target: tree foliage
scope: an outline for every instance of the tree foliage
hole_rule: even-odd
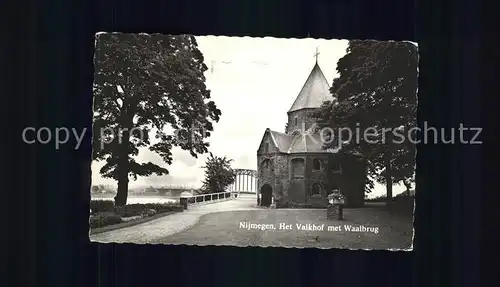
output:
[[[336,100],[324,103],[316,115],[319,119],[320,127],[329,127],[336,131],[342,128],[347,128],[352,134],[351,140],[340,143],[339,138],[343,141],[349,139],[348,132],[336,135],[336,140],[326,147],[335,147],[342,146],[342,152],[349,153],[355,152],[361,154],[368,163],[368,175],[380,183],[386,184],[388,201],[392,196],[392,183],[402,182],[410,186],[413,178],[415,165],[415,145],[408,140],[408,133],[416,124],[418,57],[418,50],[414,44],[406,42],[387,42],[367,40],[356,40],[349,42],[347,54],[337,62],[337,70],[340,76],[333,81],[331,92]],[[367,186],[373,187],[373,182],[369,181]],[[396,134],[404,136],[405,140],[401,142],[401,137]],[[372,134],[366,138],[367,133]]]
[[[208,158],[204,167],[205,171],[205,177],[203,183],[203,185],[201,189],[203,193],[216,193],[225,192],[226,188],[235,182],[236,173],[234,171],[231,166],[232,159],[229,159],[225,157],[214,156],[211,152]]]
[[[194,157],[208,151],[208,144],[205,140],[213,129],[212,122],[218,122],[221,112],[210,98],[210,91],[206,88],[204,73],[207,69],[202,54],[198,49],[196,39],[189,35],[174,36],[131,34],[101,34],[96,38],[94,95],[93,159],[106,161],[100,172],[103,177],[112,178],[118,181],[118,191],[115,201],[118,206],[126,203],[129,178],[136,180],[137,176],[164,175],[169,173],[167,169],[151,162],[139,163],[132,157],[138,155],[139,148],[146,148],[158,154],[168,166],[172,161],[172,148],[178,146],[187,151]],[[153,143],[149,133],[154,129],[159,131],[156,135],[157,142]]]

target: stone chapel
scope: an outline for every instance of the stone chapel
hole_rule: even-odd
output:
[[[274,202],[277,208],[294,207],[324,207],[328,204],[327,195],[334,191],[341,192],[346,198],[346,207],[360,207],[364,204],[366,169],[366,164],[359,156],[350,154],[341,153],[340,149],[332,150],[324,150],[319,130],[313,127],[315,120],[312,113],[319,108],[324,101],[333,100],[328,82],[320,68],[316,58],[316,62],[296,99],[287,113],[288,117],[288,122],[284,133],[266,129],[257,152],[257,182],[258,204],[262,206],[269,206]]]

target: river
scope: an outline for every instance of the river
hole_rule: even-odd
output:
[[[157,196],[139,196],[129,195],[127,199],[127,204],[135,204],[156,203],[171,203],[178,202],[179,198],[173,198]],[[97,195],[99,196],[92,195],[91,198],[93,200],[113,200],[114,195]]]

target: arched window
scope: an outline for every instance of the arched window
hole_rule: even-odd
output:
[[[294,126],[298,126],[298,119],[296,116],[294,119]]]
[[[304,176],[304,168],[305,164],[304,159],[300,158],[295,158],[291,160],[291,170],[292,178],[303,178]]]
[[[313,170],[316,170],[317,171],[322,169],[322,164],[321,160],[315,158],[314,160],[313,158]]]
[[[321,192],[321,187],[318,183],[314,183],[312,186],[311,191],[311,195],[319,195],[321,194],[320,190]]]

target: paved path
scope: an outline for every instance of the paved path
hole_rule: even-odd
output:
[[[94,242],[109,243],[135,243],[142,244],[156,242],[160,239],[177,233],[185,230],[195,225],[203,215],[216,212],[227,211],[252,210],[257,210],[256,203],[256,195],[241,195],[236,199],[221,202],[189,207],[186,211],[170,215],[141,224],[116,230],[90,235],[90,240]]]

